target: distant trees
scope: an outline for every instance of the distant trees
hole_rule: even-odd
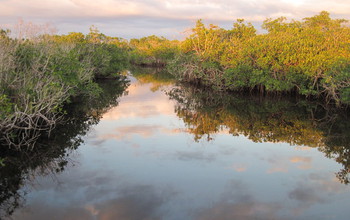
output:
[[[159,37],[154,35],[150,36],[137,39],[131,39],[129,44],[131,49],[130,58],[132,63],[134,64],[148,66],[155,66],[157,67],[166,65],[168,60],[174,59],[172,58],[177,54],[179,50],[178,46],[180,41],[174,40],[169,40],[163,37]]]

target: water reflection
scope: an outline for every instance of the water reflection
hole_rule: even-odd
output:
[[[177,102],[175,109],[177,116],[185,122],[189,132],[194,135],[194,140],[197,141],[204,137],[209,141],[212,139],[213,135],[224,130],[233,135],[243,135],[255,142],[283,142],[295,146],[301,146],[316,147],[328,157],[333,158],[339,163],[343,164],[343,169],[336,175],[342,183],[349,183],[348,173],[350,172],[350,128],[349,111],[332,108],[329,106],[323,106],[318,103],[307,102],[304,100],[294,100],[279,96],[273,97],[262,97],[232,94],[216,92],[206,89],[185,85],[180,85],[168,93],[171,98]],[[305,161],[310,160],[306,158],[294,158],[292,162]],[[279,166],[281,172],[284,166]]]
[[[98,189],[93,186],[86,194],[79,198],[72,199],[70,195],[66,194],[67,197],[71,198],[68,203],[60,204],[51,202],[47,205],[42,204],[42,198],[37,198],[30,202],[30,210],[22,211],[21,213],[16,215],[16,219],[37,220],[46,220],[49,216],[53,219],[80,219],[84,220],[95,219],[107,220],[122,219],[163,219],[162,214],[157,212],[158,208],[168,199],[166,195],[160,194],[157,190],[150,186],[145,186],[141,185],[137,186],[125,186],[116,184],[116,189],[112,191],[108,191],[111,193],[110,198],[100,201],[96,200],[97,197],[100,197],[102,193],[106,193],[102,188]],[[81,189],[73,185],[68,185],[80,191]],[[67,193],[66,190],[60,193]],[[85,187],[87,182],[83,182]],[[31,210],[35,210],[35,212],[29,211]]]
[[[150,91],[155,92],[167,86],[172,86],[175,82],[175,78],[164,69],[163,68],[159,69],[151,68],[143,68],[133,67],[131,70],[133,77],[136,77],[139,83],[142,84],[149,84],[150,86]]]
[[[73,123],[88,126],[79,133],[79,127],[75,128],[69,139],[57,136],[56,140],[79,140],[75,166],[63,166],[64,171],[57,173],[56,180],[36,173],[36,186],[27,193],[25,206],[15,210],[11,217],[15,219],[124,219],[307,219],[332,219],[347,220],[350,213],[348,209],[350,190],[346,184],[340,184],[334,173],[342,167],[346,171],[349,145],[348,114],[320,107],[319,105],[298,100],[291,100],[275,97],[273,99],[220,93],[183,85],[174,85],[172,79],[156,72],[150,73],[136,72],[126,92],[129,95],[121,97],[117,107],[113,107],[122,91],[117,92],[111,103],[103,107],[94,124],[98,122],[92,130],[88,119]],[[70,144],[62,144],[65,162],[72,158]],[[22,177],[21,182],[14,187],[17,194],[20,187],[25,184]],[[83,111],[77,114],[92,112],[86,116],[92,117],[94,111]],[[324,155],[337,159],[341,166],[333,160],[327,159]],[[346,183],[347,171],[342,180]],[[343,161],[338,160],[342,155]],[[49,142],[53,146],[59,146]]]
[[[132,72],[133,76],[137,77],[137,81],[135,81],[129,86],[127,91],[129,95],[123,101],[124,103],[128,103],[128,105],[123,105],[109,111],[103,116],[103,120],[114,120],[126,118],[147,118],[156,116],[161,115],[169,115],[173,114],[174,110],[172,105],[167,102],[167,98],[163,97],[161,93],[156,92],[169,87],[174,83],[173,78],[167,73],[163,71],[156,70],[149,68],[144,68],[140,69],[135,67]],[[135,125],[140,128],[131,128],[137,130],[141,130],[141,125]]]
[[[238,220],[253,219],[257,219],[257,215],[261,219],[268,219],[272,220],[277,219],[290,219],[288,218],[284,218],[280,216],[280,212],[283,208],[283,205],[281,203],[271,202],[266,202],[260,201],[252,195],[249,189],[243,181],[237,180],[232,180],[227,187],[218,202],[196,213],[196,219],[200,220],[219,219],[227,220],[232,219]],[[236,201],[231,201],[233,197]]]
[[[67,113],[63,124],[59,124],[50,135],[49,137],[44,134],[37,140],[33,149],[22,146],[22,151],[5,146],[1,146],[0,158],[4,159],[4,166],[0,166],[0,219],[12,214],[16,208],[20,207],[25,200],[25,196],[26,192],[21,189],[26,183],[34,182],[37,176],[54,176],[58,173],[63,172],[68,163],[71,159],[70,154],[82,144],[83,138],[87,133],[92,125],[96,125],[100,120],[103,114],[118,104],[117,99],[124,91],[128,84],[125,78],[114,81],[102,81],[99,83],[103,91],[100,97],[92,99],[88,97],[80,97],[71,104],[66,107]]]

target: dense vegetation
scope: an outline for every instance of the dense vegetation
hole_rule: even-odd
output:
[[[321,98],[328,102],[339,106],[350,104],[350,27],[346,25],[346,19],[332,19],[328,12],[323,11],[316,16],[305,18],[301,21],[289,21],[284,17],[265,20],[262,26],[266,33],[258,34],[254,26],[239,18],[229,31],[214,25],[205,26],[202,21],[198,20],[188,37],[183,41],[171,41],[162,37],[152,36],[130,40],[131,61],[135,64],[147,66],[167,66],[168,71],[179,80],[207,86],[220,90],[256,91],[263,94],[270,93],[292,93],[314,98]]]
[[[146,66],[161,67],[166,65],[169,60],[173,60],[179,52],[179,41],[175,40],[171,41],[163,37],[159,37],[152,35],[153,36],[144,37],[140,39],[130,39],[130,59],[132,63],[137,65]]]
[[[116,77],[118,72],[123,69],[128,57],[127,49],[124,42],[117,38],[108,37],[98,32],[95,28],[91,28],[90,32],[87,36],[80,33],[72,33],[60,36],[52,35],[41,35],[29,38],[11,38],[8,31],[2,30],[0,34],[0,102],[0,140],[17,147],[36,141],[39,131],[50,131],[57,123],[63,112],[62,105],[69,102],[71,98],[80,95],[91,97],[98,95],[102,89],[93,81],[97,78]]]
[[[76,96],[83,94],[89,97],[97,95],[100,90],[94,79],[114,77],[130,63],[143,66],[164,67],[178,80],[204,85],[218,90],[255,91],[262,93],[284,93],[299,94],[308,97],[320,97],[329,103],[341,106],[350,104],[350,27],[346,26],[344,19],[332,19],[328,12],[323,11],[317,15],[298,21],[287,21],[286,18],[268,19],[262,24],[266,34],[258,34],[253,26],[241,19],[234,23],[232,29],[226,30],[214,25],[205,26],[200,19],[184,41],[170,40],[163,37],[151,36],[128,41],[115,37],[109,37],[99,32],[95,27],[91,27],[89,34],[73,33],[66,35],[55,35],[43,34],[32,37],[22,37],[10,38],[9,31],[1,30],[0,35],[0,124],[1,140],[18,147],[22,144],[36,139],[38,130],[50,131],[64,112],[62,106]]]
[[[255,28],[249,23],[238,19],[231,30],[226,30],[214,25],[205,26],[200,19],[189,36],[180,44],[181,52],[168,65],[170,72],[182,81],[193,82],[224,90],[254,90],[263,93],[282,93],[295,93],[311,97],[323,97],[328,101],[339,105],[350,102],[350,27],[343,25],[346,21],[342,19],[331,19],[328,12],[322,12],[314,17],[305,18],[301,21],[294,21],[288,22],[286,18],[270,19],[265,20],[262,27],[266,30],[267,34],[257,34]]]

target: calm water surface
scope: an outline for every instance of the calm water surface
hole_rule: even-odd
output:
[[[326,127],[313,117],[320,113],[316,107],[301,107],[292,103],[273,100],[269,102],[241,97],[211,97],[211,92],[203,94],[186,86],[177,86],[166,80],[157,80],[141,74],[129,77],[131,81],[126,94],[119,98],[118,106],[110,106],[96,125],[92,125],[86,135],[80,135],[84,142],[75,150],[70,150],[63,172],[50,171],[50,168],[37,168],[26,177],[19,190],[22,197],[20,206],[16,208],[9,219],[85,219],[167,219],[171,220],[202,219],[327,219],[350,220],[350,189],[346,182],[346,164],[335,161],[347,152],[349,137],[342,131],[348,131],[348,125],[338,126],[337,121],[332,124],[334,128]],[[337,134],[326,133],[335,128]],[[333,138],[344,135],[340,141]]]

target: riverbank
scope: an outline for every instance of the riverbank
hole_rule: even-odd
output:
[[[128,56],[127,51],[117,39],[110,38],[93,29],[88,35],[73,33],[66,35],[42,35],[26,39],[11,38],[9,31],[2,30],[0,37],[0,128],[1,135],[0,140],[15,148],[35,142],[38,133],[45,131],[49,133],[56,125],[64,113],[62,106],[67,103],[74,97],[81,96],[94,97],[100,93],[101,89],[95,81],[100,78],[116,78],[128,62]]]
[[[268,33],[258,35],[255,27],[241,19],[234,23],[232,29],[226,30],[214,25],[205,26],[200,19],[189,35],[181,44],[181,52],[173,59],[168,62],[168,70],[178,79],[182,81],[205,85],[218,90],[246,91],[256,91],[261,94],[270,93],[293,93],[302,95],[306,97],[314,97],[324,99],[326,103],[341,106],[350,104],[350,52],[348,43],[350,39],[350,27],[345,24],[347,20],[341,19],[332,19],[328,12],[323,11],[317,15],[303,19],[303,21],[288,21],[284,18],[270,19],[265,20],[263,27]]]

